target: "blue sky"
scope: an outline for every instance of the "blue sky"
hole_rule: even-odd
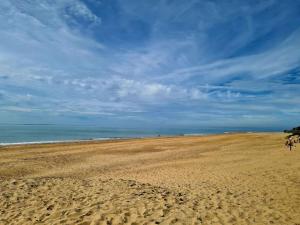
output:
[[[300,0],[227,1],[131,0],[1,0],[0,5],[0,123],[75,123],[125,127],[132,126],[145,127],[143,126],[225,127],[282,128],[299,125],[300,121]]]

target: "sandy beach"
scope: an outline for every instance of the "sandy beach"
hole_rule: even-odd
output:
[[[300,144],[290,152],[284,146],[284,133],[245,133],[202,136],[180,137],[163,137],[139,139],[76,143],[43,144],[0,147],[0,224],[52,224],[79,224],[84,225],[95,224],[150,224],[263,224],[300,225]]]

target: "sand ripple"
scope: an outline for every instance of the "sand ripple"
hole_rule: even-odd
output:
[[[245,225],[255,224],[300,225],[300,147],[291,152],[283,148],[283,134],[244,134],[203,137],[164,138],[100,143],[57,145],[21,146],[0,149],[0,225],[59,224],[104,224],[108,225],[125,224],[135,225],[166,224],[184,224],[188,225],[199,224],[228,224]]]

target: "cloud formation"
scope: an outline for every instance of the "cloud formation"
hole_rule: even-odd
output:
[[[300,4],[296,1],[281,1],[277,0],[259,1],[255,4],[251,1],[200,1],[196,0],[187,2],[163,0],[158,1],[96,0],[38,0],[34,1],[2,0],[0,6],[0,122],[26,122],[63,121],[69,123],[117,121],[120,126],[127,126],[129,122],[139,127],[145,123],[157,125],[176,126],[279,127],[291,126],[299,122],[300,70],[300,16]]]

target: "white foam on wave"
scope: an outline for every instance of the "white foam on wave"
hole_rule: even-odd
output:
[[[115,140],[135,139],[151,138],[152,137],[167,137],[186,136],[200,136],[209,135],[205,133],[190,133],[189,134],[185,134],[165,135],[152,135],[146,136],[126,137],[108,137],[98,138],[84,139],[64,140],[60,140],[44,141],[40,141],[20,142],[16,142],[6,143],[4,142],[0,143],[0,147],[3,146],[22,145],[27,145],[42,144],[46,144],[65,143],[74,143],[87,142],[96,141]]]
[[[202,133],[187,133],[189,134],[184,134],[184,136],[203,136],[208,134]]]
[[[109,140],[118,139],[122,139],[120,138],[96,138],[94,139],[75,140],[64,140],[46,141],[40,141],[24,142],[20,142],[4,143],[0,143],[0,146],[20,145],[24,145],[41,144],[46,144],[63,143],[85,142],[94,141]]]

